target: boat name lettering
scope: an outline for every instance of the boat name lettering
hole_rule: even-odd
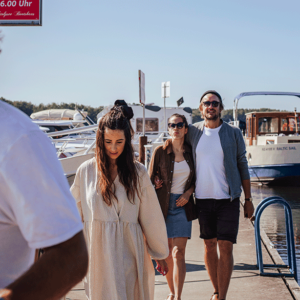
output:
[[[296,147],[274,147],[272,148],[262,148],[262,151],[269,151],[278,150],[276,151],[281,150],[296,150]]]

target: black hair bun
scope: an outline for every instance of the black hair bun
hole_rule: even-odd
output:
[[[127,119],[129,120],[134,116],[132,108],[128,106],[126,102],[124,101],[126,100],[116,100],[114,104],[114,105],[119,107],[123,110],[122,111]]]

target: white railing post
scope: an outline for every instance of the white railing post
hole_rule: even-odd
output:
[[[145,166],[147,170],[148,170],[148,169],[150,162],[151,159],[153,146],[151,145],[146,145],[144,146],[145,150]]]

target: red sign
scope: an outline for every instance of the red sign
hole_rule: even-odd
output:
[[[0,25],[41,25],[41,0],[0,0]]]

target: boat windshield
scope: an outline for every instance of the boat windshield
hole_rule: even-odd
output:
[[[259,132],[264,133],[278,133],[278,118],[270,117],[262,117],[264,118],[259,118]]]
[[[297,118],[297,123],[298,129],[300,125],[299,118],[292,117],[288,117],[286,118],[282,118],[281,121],[281,131],[289,131],[296,132],[297,130],[296,124],[296,120]]]
[[[159,119],[157,118],[145,118],[145,132],[158,132],[159,130]],[[143,119],[141,118],[137,118],[136,121],[136,132],[143,132]]]

